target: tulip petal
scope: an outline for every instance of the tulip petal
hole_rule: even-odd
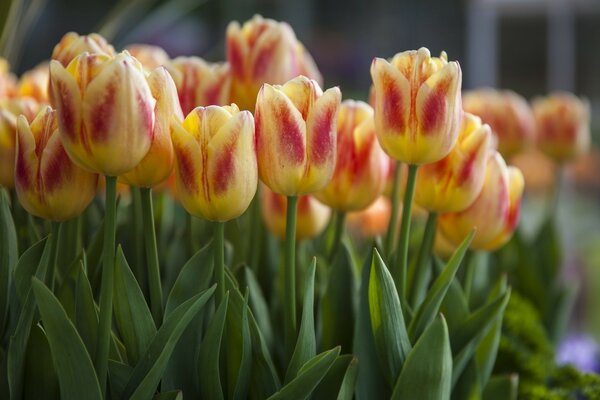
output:
[[[176,161],[177,189],[180,200],[188,212],[195,215],[201,215],[195,199],[197,198],[204,202],[206,197],[201,188],[203,172],[203,165],[201,161],[202,154],[200,145],[193,135],[185,129],[179,121],[172,119],[171,126],[171,132],[174,150],[176,155]]]
[[[295,49],[296,37],[289,25],[284,23],[280,23],[264,31],[257,39],[252,52],[250,55],[249,64],[252,68],[250,75],[251,79],[257,82],[263,82],[267,81],[272,84],[281,84],[292,78],[298,74],[297,64],[295,58]]]
[[[35,139],[28,123],[25,117],[21,115],[17,120],[17,125],[15,167],[15,185],[17,189],[28,193],[36,191],[36,171],[38,170],[39,162],[36,152]]]
[[[246,44],[242,39],[243,38],[240,26],[237,20],[229,23],[226,33],[226,45],[227,59],[230,65],[233,74],[238,77],[244,77],[245,71],[245,62],[248,58],[248,48]]]
[[[317,99],[323,94],[322,90],[316,82],[303,76],[300,76],[287,82],[281,87],[281,91],[287,96],[302,115],[303,120],[307,120],[309,111]]]
[[[61,132],[66,138],[68,142],[75,144],[79,144],[79,134],[82,122],[82,96],[76,81],[57,60],[50,63],[50,81],[53,101],[58,113]]]

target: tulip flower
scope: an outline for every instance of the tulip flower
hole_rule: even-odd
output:
[[[14,75],[10,71],[10,66],[7,60],[1,57],[0,58],[0,100],[11,97],[13,97],[16,91],[16,79]]]
[[[231,81],[229,65],[226,63],[208,63],[197,57],[179,57],[168,63],[168,69],[174,79],[183,113],[187,115],[197,106],[219,105],[220,106],[228,104]]]
[[[415,199],[416,203],[432,212],[455,212],[463,210],[473,203],[480,192],[483,185],[488,152],[490,151],[491,131],[489,126],[481,123],[480,118],[468,113],[464,113],[460,130],[458,142],[448,155],[435,163],[425,165],[419,168],[417,173]]]
[[[259,173],[261,179],[272,191],[288,196],[294,196],[316,192],[324,188],[331,179],[335,167],[336,147],[336,115],[341,99],[341,93],[337,87],[331,88],[323,92],[316,81],[300,76],[281,86],[264,85],[258,95],[255,114],[256,122],[256,137]]]
[[[311,56],[297,39],[292,29],[287,23],[279,22],[256,15],[242,26],[236,21],[230,23],[227,28],[226,39],[226,50],[227,60],[231,66],[232,77],[231,100],[237,104],[243,109],[253,110],[258,92],[263,83],[276,84],[282,84],[299,75],[303,75],[315,80],[320,83],[322,78]]]
[[[43,62],[32,69],[24,73],[18,81],[17,94],[20,97],[29,97],[35,99],[38,103],[45,104],[49,103],[48,87],[49,85],[49,65],[47,62]]]
[[[23,114],[28,122],[32,121],[35,117],[39,107],[37,103],[31,98],[15,98],[0,100],[0,185],[10,189],[14,188],[14,175],[15,157],[16,139],[17,117]]]
[[[298,196],[296,232],[296,240],[312,239],[322,233],[330,219],[331,213],[331,209],[318,201],[312,196],[308,195]],[[263,186],[260,191],[260,198],[262,218],[267,228],[274,236],[281,240],[285,239],[287,207],[286,197],[271,191],[267,187]]]
[[[57,221],[67,220],[80,214],[89,204],[95,195],[98,175],[84,170],[75,165],[68,157],[62,145],[58,131],[57,114],[49,107],[45,107],[36,117],[30,125],[24,115],[18,117],[15,171],[15,187],[20,203],[29,213],[42,218]]]
[[[591,139],[590,130],[590,106],[588,101],[577,97],[569,93],[562,93],[558,92],[543,98],[538,98],[533,101],[532,105],[536,123],[536,143],[540,150],[554,160],[560,163],[572,160],[588,151]]]
[[[322,191],[314,194],[318,200],[334,209],[342,212],[360,210],[367,207],[380,196],[386,183],[388,163],[387,157],[379,145],[375,132],[373,117],[373,110],[367,103],[348,100],[341,104],[337,119],[337,159],[332,179]]]
[[[439,58],[429,56],[430,52],[425,47],[415,51],[408,51],[396,54],[389,62],[385,59],[375,58],[371,66],[371,74],[375,89],[375,124],[378,137],[382,147],[390,157],[411,165],[420,165],[438,161],[449,153],[457,140],[461,114],[461,70],[457,62],[448,62],[444,52]]]
[[[507,167],[505,162],[498,152],[492,152],[488,157],[486,168],[485,180],[481,192],[473,204],[467,209],[457,213],[440,214],[439,225],[443,234],[453,245],[458,246],[472,229],[476,229],[475,235],[471,244],[471,249],[492,251],[499,248],[509,240],[517,225],[520,213],[521,200],[524,187],[524,181],[522,173],[516,167]]]
[[[463,107],[465,111],[479,116],[483,122],[489,125],[497,139],[498,150],[505,158],[509,158],[525,149],[529,145],[533,138],[535,126],[532,111],[525,99],[519,95],[509,90],[479,89],[463,94]]]
[[[170,58],[164,49],[158,46],[143,44],[133,44],[126,47],[125,50],[129,52],[129,54],[135,58],[141,63],[143,67],[149,71],[151,71],[161,66],[166,66],[169,62]]]
[[[94,33],[87,35],[80,35],[74,32],[68,32],[63,36],[58,44],[54,47],[51,59],[57,61],[65,67],[67,67],[72,60],[82,53],[101,54],[112,56],[116,55],[113,46],[108,43],[105,38],[98,34]]]
[[[238,217],[246,210],[255,194],[257,187],[257,164],[254,143],[254,127],[252,114],[247,111],[240,111],[235,105],[221,107],[217,106],[197,107],[181,122],[173,120],[171,125],[173,143],[176,156],[177,192],[181,203],[190,214],[214,221],[226,221]]]
[[[174,158],[173,146],[171,141],[170,130],[171,118],[177,118],[179,122],[183,120],[183,114],[177,96],[177,91],[172,78],[164,67],[159,67],[150,73],[147,79],[152,95],[156,100],[154,111],[155,116],[152,142],[148,153],[134,169],[120,176],[121,180],[131,185],[148,188],[158,185],[167,179],[173,170]]]
[[[88,170],[110,176],[122,175],[136,167],[149,151],[154,134],[156,100],[153,96],[141,64],[127,53],[123,52],[113,58],[104,55],[83,53],[73,60],[66,69],[57,61],[51,61],[50,68],[51,96],[58,113],[58,120],[63,143],[68,154],[75,163]]]
[[[359,211],[349,212],[347,218],[349,231],[359,238],[371,238],[384,235],[389,225],[389,221],[391,217],[391,201],[385,196],[381,196],[365,209]]]

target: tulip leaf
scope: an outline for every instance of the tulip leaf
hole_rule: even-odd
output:
[[[152,316],[142,292],[124,256],[121,246],[119,246],[116,253],[114,285],[114,314],[117,326],[124,343],[130,365],[136,365],[147,350],[156,333],[156,328]]]
[[[214,293],[215,288],[214,286],[191,298],[183,303],[170,314],[163,323],[143,356],[135,367],[127,384],[123,392],[122,398],[135,399],[149,399],[154,394],[174,348],[182,333],[196,314],[202,309]]]
[[[440,315],[432,321],[417,341],[414,347],[407,357],[397,381],[391,398],[396,400],[407,399],[439,400],[450,399],[452,371],[452,357],[447,326],[444,317]]]
[[[79,265],[76,284],[76,304],[75,315],[73,320],[76,327],[89,353],[94,355],[96,347],[98,330],[98,316],[96,306],[94,301],[91,287],[84,269],[83,263],[79,261]]]
[[[217,309],[209,325],[201,345],[199,359],[199,367],[200,389],[203,398],[219,400],[224,398],[223,390],[220,375],[220,363],[221,345],[226,318],[229,299],[229,293],[227,292]]]
[[[393,385],[399,374],[406,357],[411,349],[411,344],[407,333],[400,302],[393,279],[378,252],[375,249],[371,268],[368,293],[371,324],[377,353],[382,364],[385,376],[389,384]]]
[[[109,359],[108,366],[108,372],[110,380],[110,387],[113,400],[121,398],[122,394],[133,371],[133,367],[111,359]]]
[[[80,217],[75,217],[61,223],[58,231],[57,246],[56,265],[55,278],[57,282],[61,282],[66,274],[70,271],[70,267],[77,258],[80,253],[82,248],[80,228]]]
[[[10,289],[11,285],[11,279],[18,261],[18,255],[17,235],[9,204],[9,199],[6,191],[0,188],[0,283],[0,337],[3,336],[7,322]]]
[[[236,400],[243,400],[248,398],[248,393],[252,369],[252,346],[249,319],[248,293],[247,293],[242,313],[241,323],[242,341],[241,357],[239,369],[235,385],[233,399]]]
[[[353,352],[359,360],[360,366],[357,377],[356,390],[356,397],[360,400],[375,398],[389,398],[390,392],[388,385],[383,377],[384,376],[375,345],[375,340],[371,329],[370,320],[368,291],[369,287],[371,264],[373,256],[373,249],[368,253],[362,268],[357,315],[354,328],[354,335]]]
[[[60,399],[60,392],[57,374],[56,374],[48,341],[42,328],[38,324],[32,327],[28,344],[25,365],[25,382],[36,383],[25,385],[23,396],[24,399],[38,399],[43,400]]]
[[[14,272],[14,282],[19,301],[23,304],[25,300],[28,291],[31,286],[31,279],[38,267],[48,238],[46,237],[39,241],[23,252],[16,265]]]
[[[286,400],[307,399],[321,381],[326,375],[338,356],[340,351],[340,346],[319,354],[306,362],[298,372],[295,378],[285,385],[279,391],[269,398],[271,400]]]
[[[464,367],[457,381],[453,384],[452,397],[458,399],[482,399],[482,389],[480,383],[479,371],[475,359],[471,358]]]
[[[355,319],[355,299],[357,294],[354,269],[349,249],[346,244],[342,241],[342,247],[337,251],[330,270],[326,290],[321,302],[320,318],[322,330],[321,335],[321,344],[322,348],[332,348],[333,346],[340,345],[343,353],[350,353],[352,349],[353,337],[353,330]]]
[[[38,278],[33,278],[32,287],[50,347],[55,369],[57,373],[60,386],[61,398],[66,400],[87,399],[103,399],[100,387],[92,362],[84,344],[60,303],[51,291]]]
[[[176,391],[172,391],[160,393],[156,394],[153,398],[153,400],[183,400],[183,393],[184,392],[175,390]]]
[[[249,304],[262,334],[267,345],[270,349],[273,342],[273,330],[268,305],[266,301],[260,285],[251,268],[244,267],[244,280],[249,289]]]
[[[316,344],[313,309],[314,305],[314,283],[316,267],[316,258],[314,258],[305,276],[303,308],[301,323],[295,348],[286,373],[285,382],[289,382],[296,376],[298,372],[305,363],[316,355]]]
[[[354,394],[358,369],[358,359],[349,353],[338,357],[311,396],[314,399],[328,399],[351,400]]]
[[[483,393],[483,398],[486,400],[517,400],[518,396],[518,388],[519,378],[517,374],[512,374],[510,375],[504,375],[492,376],[491,378],[485,387]]]
[[[460,326],[464,320],[468,318],[469,314],[469,309],[466,297],[458,280],[459,279],[454,279],[450,285],[440,308],[440,311],[444,316],[450,332],[452,332]]]
[[[445,267],[435,280],[431,288],[427,294],[424,300],[419,307],[414,317],[411,321],[409,328],[409,334],[412,341],[415,341],[436,316],[439,313],[440,307],[448,289],[453,280],[467,250],[474,236],[474,231],[471,231],[456,250]]]

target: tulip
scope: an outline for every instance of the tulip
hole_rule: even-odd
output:
[[[42,218],[57,221],[67,220],[80,214],[89,204],[95,196],[98,176],[76,166],[69,158],[60,140],[56,112],[49,107],[45,107],[35,118],[30,125],[24,115],[18,117],[15,171],[15,189],[20,202],[29,213]]]
[[[128,53],[139,61],[145,69],[151,71],[161,66],[166,66],[169,62],[170,58],[164,49],[160,47],[146,44],[133,44],[126,47],[125,49]]]
[[[228,106],[197,107],[189,114],[182,123],[173,119],[171,126],[173,143],[176,156],[177,191],[180,202],[190,214],[214,221],[226,221],[238,217],[246,210],[255,194],[257,187],[257,164],[254,143],[254,126],[252,114],[247,111],[240,111],[235,104]]]
[[[371,238],[384,235],[389,225],[389,221],[391,217],[391,201],[385,196],[381,196],[365,209],[359,211],[349,212],[347,218],[349,231],[361,238]]]
[[[386,182],[388,165],[387,157],[379,145],[375,132],[373,117],[373,110],[367,103],[348,100],[341,104],[337,119],[337,160],[332,179],[322,191],[314,194],[318,200],[334,209],[342,212],[360,210],[366,208],[382,194]]]
[[[231,100],[239,105],[243,109],[253,110],[260,87],[263,83],[282,84],[299,75],[304,75],[321,83],[322,78],[311,56],[297,39],[292,29],[287,23],[279,22],[256,15],[242,26],[236,21],[230,23],[227,28],[226,41],[226,53],[233,77],[231,89]]]
[[[14,177],[15,155],[16,139],[17,117],[23,114],[28,122],[34,119],[39,106],[33,99],[27,98],[20,99],[15,98],[13,99],[6,99],[0,100],[0,185],[10,189],[14,188]]]
[[[49,103],[48,87],[49,85],[49,66],[47,62],[43,62],[32,69],[24,73],[18,81],[17,94],[20,97],[29,97],[35,99],[38,103],[45,104]]]
[[[583,154],[589,150],[591,138],[590,131],[590,106],[588,101],[577,97],[569,93],[562,93],[558,92],[543,98],[537,98],[532,103],[536,124],[536,143],[540,150],[554,160],[560,163],[572,160]]]
[[[509,90],[480,89],[464,93],[463,104],[464,111],[474,114],[480,117],[482,121],[490,126],[497,139],[498,150],[505,158],[509,158],[525,149],[530,143],[533,138],[535,126],[532,111],[525,99],[519,95]]]
[[[65,67],[69,65],[72,60],[82,53],[101,54],[113,57],[115,52],[113,46],[108,43],[105,38],[98,34],[94,33],[87,35],[80,35],[74,32],[68,32],[63,36],[58,44],[54,47],[51,59],[57,61]]]
[[[439,225],[443,234],[454,246],[458,246],[472,229],[476,229],[475,235],[471,244],[471,249],[492,251],[499,248],[509,240],[517,225],[520,213],[521,200],[524,187],[524,180],[521,171],[514,167],[507,167],[505,162],[498,152],[492,152],[487,159],[485,179],[481,192],[473,204],[467,209],[457,213],[440,214]]]
[[[473,203],[480,192],[484,181],[487,156],[490,148],[491,130],[489,126],[481,123],[480,118],[468,113],[464,113],[457,144],[447,156],[437,162],[420,167],[417,173],[415,199],[416,203],[432,212],[455,212],[463,210]]]
[[[140,163],[149,151],[154,136],[155,114],[155,100],[140,63],[124,51],[113,58],[104,55],[83,53],[73,60],[66,69],[57,61],[51,61],[50,68],[51,96],[58,113],[59,125],[63,143],[68,154],[75,163],[88,170],[110,176],[119,176],[131,170]]]
[[[385,59],[375,58],[371,66],[371,74],[375,89],[375,126],[380,143],[385,152],[393,158],[411,165],[420,165],[438,161],[449,153],[457,140],[461,114],[461,70],[457,62],[448,62],[444,52],[439,58],[429,56],[430,52],[425,47],[415,51],[408,51],[396,54],[389,62]]]
[[[331,179],[334,170],[336,153],[336,115],[341,99],[341,93],[337,87],[331,88],[323,92],[316,81],[300,76],[281,86],[264,85],[258,95],[255,114],[256,122],[256,137],[259,173],[261,179],[272,191],[288,196],[294,196],[316,192],[323,189]]]
[[[121,180],[131,185],[148,188],[158,185],[167,179],[173,170],[174,154],[170,133],[171,118],[177,118],[179,122],[183,120],[183,114],[177,96],[177,91],[172,78],[164,67],[159,67],[150,73],[147,79],[152,95],[156,100],[154,111],[155,116],[152,141],[149,151],[139,164],[132,170],[120,176]]]
[[[197,106],[219,105],[220,106],[228,104],[231,81],[229,65],[226,63],[208,63],[197,57],[179,57],[168,63],[168,69],[174,79],[183,112],[187,115]]]
[[[16,89],[16,79],[14,75],[10,71],[10,66],[7,60],[1,57],[0,58],[0,100],[14,96]]]
[[[296,240],[312,239],[322,233],[330,220],[331,212],[330,208],[322,204],[312,196],[308,195],[298,196],[296,228]],[[286,197],[271,191],[268,187],[262,186],[260,193],[260,199],[263,221],[270,232],[276,237],[281,240],[285,239],[286,224],[287,204]]]

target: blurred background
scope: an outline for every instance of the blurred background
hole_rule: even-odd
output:
[[[432,0],[410,1],[388,0],[171,0],[12,0],[0,0],[0,21],[21,20],[20,24],[4,24],[2,49],[18,75],[49,57],[55,45],[68,30],[80,33],[100,32],[119,49],[131,43],[147,43],[161,46],[173,57],[181,55],[198,55],[210,61],[224,60],[224,40],[227,23],[232,20],[244,21],[256,14],[288,22],[313,56],[325,79],[325,86],[340,85],[345,98],[366,99],[371,81],[369,69],[373,56],[390,57],[399,51],[426,46],[435,54],[446,51],[450,60],[459,60],[463,71],[463,85],[465,89],[487,86],[511,89],[530,99],[554,90],[566,90],[589,99],[592,109],[592,131],[596,148],[600,132],[600,0]],[[565,281],[581,287],[570,327],[572,333],[587,332],[600,341],[600,314],[594,311],[600,307],[600,157],[596,149],[589,155],[568,166],[563,179],[558,224],[564,245]],[[535,232],[554,181],[554,169],[534,157],[519,161],[526,175],[528,189],[523,210],[522,227],[525,234]]]

